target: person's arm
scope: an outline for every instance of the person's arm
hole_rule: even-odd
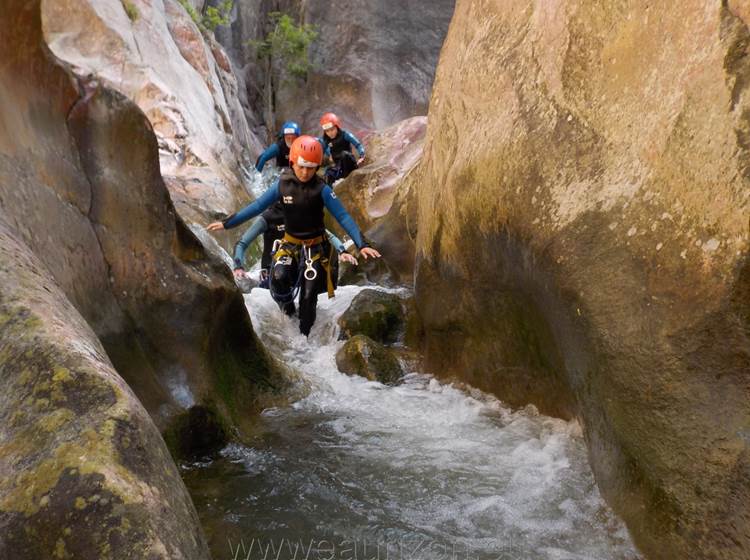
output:
[[[330,231],[326,229],[326,233],[330,242],[339,253],[345,252],[345,247],[342,241]]]
[[[257,216],[279,199],[279,184],[277,180],[262,196],[238,212],[230,216],[222,222],[224,229],[231,229],[243,223],[248,220]]]
[[[261,172],[267,162],[273,158],[277,157],[279,153],[279,148],[278,144],[274,143],[265,150],[263,152],[259,157],[256,163],[256,171]]]
[[[330,186],[326,185],[323,189],[322,196],[325,206],[354,242],[359,250],[367,246],[363,238],[357,225],[333,192]]]
[[[244,254],[250,244],[260,235],[265,232],[268,226],[266,221],[261,215],[245,232],[235,246],[234,251],[234,265],[235,269],[244,269]]]
[[[365,157],[365,149],[361,142],[352,134],[348,131],[344,131],[344,138],[352,145],[353,145],[359,154],[360,158],[361,159]]]

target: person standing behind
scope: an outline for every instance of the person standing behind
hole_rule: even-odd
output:
[[[325,179],[327,184],[332,185],[335,181],[346,177],[361,164],[365,157],[365,148],[358,139],[348,131],[343,129],[339,119],[335,114],[328,112],[321,117],[320,123],[324,133],[322,141],[326,149],[325,154],[333,160],[333,165],[326,170]],[[358,152],[360,158],[354,159],[353,148]]]
[[[271,145],[259,156],[255,167],[258,172],[261,172],[268,161],[275,158],[277,167],[281,169],[289,166],[289,151],[292,144],[296,138],[300,136],[301,130],[298,124],[293,121],[288,121],[283,124],[277,141]]]

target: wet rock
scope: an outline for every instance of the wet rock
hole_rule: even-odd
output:
[[[7,93],[0,103],[0,120],[4,125],[0,141],[0,216],[49,272],[54,281],[101,342],[113,364],[163,430],[173,417],[191,406],[211,403],[227,424],[244,427],[266,396],[274,398],[283,382],[253,332],[244,302],[224,264],[208,252],[175,211],[160,174],[157,140],[145,115],[128,99],[93,80],[80,82],[65,68],[57,63],[43,40],[38,4],[27,3],[0,22],[0,44],[7,55],[0,74],[0,84]]]
[[[164,439],[174,457],[190,459],[208,456],[220,450],[227,442],[229,438],[228,430],[221,418],[212,408],[205,406],[192,406],[185,412],[175,417],[165,432]]]
[[[371,289],[367,289],[360,292],[353,300],[350,306],[338,321],[340,329],[340,340],[357,335],[364,335],[372,339],[385,344],[396,342],[403,334],[405,321],[405,317],[401,299],[398,295]]]
[[[361,376],[373,381],[378,381],[385,384],[394,384],[403,376],[403,372],[395,353],[381,344],[364,335],[356,335],[347,341],[345,345],[337,352],[336,359],[337,367],[344,373]]]
[[[4,384],[0,400],[0,557],[34,560],[65,557],[87,559],[129,557],[171,559],[176,558],[211,558],[193,505],[159,432],[135,395],[116,372],[89,325],[68,300],[40,261],[0,218],[0,374]]]
[[[748,103],[747,12],[739,2],[687,2],[678,11],[646,1],[476,3],[460,0],[440,59],[430,111],[424,161],[411,187],[418,200],[416,299],[424,325],[426,369],[456,376],[517,405],[532,402],[548,413],[580,417],[589,446],[592,466],[603,495],[624,518],[636,542],[649,558],[740,558],[750,551],[750,459],[749,444],[750,300],[748,254]]]

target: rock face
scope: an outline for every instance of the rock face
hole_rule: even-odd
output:
[[[386,344],[396,342],[404,334],[405,316],[400,296],[372,289],[365,289],[354,298],[350,306],[338,320],[340,331],[340,339],[350,338],[355,335],[364,335],[378,342]]]
[[[65,297],[43,265],[4,224],[0,223],[0,370],[3,388],[0,398],[0,557],[11,559],[75,558],[86,559],[115,558],[208,559],[210,555],[194,507],[157,429],[140,403],[112,366],[94,333]]]
[[[186,11],[176,0],[127,0],[137,16],[129,18],[122,2],[107,0],[46,0],[42,4],[44,34],[50,49],[60,59],[70,64],[80,77],[94,76],[104,85],[121,93],[136,103],[148,117],[159,142],[160,166],[174,201],[183,219],[203,225],[218,215],[230,213],[248,199],[241,178],[240,164],[243,159],[253,161],[262,146],[249,127],[239,99],[239,88],[230,62],[222,48],[212,37],[203,35]]]
[[[352,375],[358,375],[373,381],[378,381],[385,384],[394,384],[404,375],[398,360],[393,352],[384,346],[364,335],[356,335],[349,340],[338,352],[336,356],[336,363],[340,371]]]
[[[335,186],[336,193],[369,240],[383,253],[383,259],[374,263],[361,263],[356,271],[364,271],[367,278],[384,283],[390,282],[411,284],[414,261],[414,240],[416,233],[416,205],[411,190],[412,181],[406,181],[405,177],[414,171],[422,156],[427,125],[426,117],[413,117],[367,137],[367,163]],[[344,233],[336,223],[331,225],[337,232]]]
[[[246,70],[248,97],[251,103],[262,103],[263,93],[258,91],[257,82],[249,77],[264,72],[255,59],[255,51],[244,44],[249,39],[261,39],[268,30],[261,22],[269,11],[285,11],[300,21],[316,25],[319,35],[311,52],[314,68],[305,84],[284,83],[276,93],[276,126],[289,119],[298,120],[307,131],[319,133],[318,120],[323,111],[332,110],[344,119],[344,126],[353,131],[386,127],[409,117],[426,113],[437,60],[453,11],[455,0],[401,2],[397,0],[374,2],[343,0],[310,0],[304,1],[286,0],[271,2],[254,1],[238,3],[231,31],[220,31],[219,37],[239,66]]]
[[[92,80],[80,80],[55,60],[44,40],[40,2],[11,1],[0,23],[0,92],[0,282],[0,373],[4,382],[0,409],[0,558],[208,558],[194,510],[156,427],[165,429],[195,406],[205,407],[228,425],[244,425],[261,396],[280,383],[251,328],[244,303],[224,266],[207,252],[176,213],[160,174],[157,139],[146,116],[130,100]],[[151,420],[133,392],[152,415]]]
[[[476,2],[460,0],[442,53],[430,108],[424,165],[413,175],[419,206],[417,300],[425,331],[428,368],[456,375],[515,404],[534,402],[548,412],[581,418],[589,445],[591,464],[604,495],[625,519],[638,545],[651,558],[742,558],[750,556],[750,263],[748,259],[750,60],[748,53],[750,13],[746,2],[686,1],[677,11],[663,3],[607,1],[593,3],[573,0]]]

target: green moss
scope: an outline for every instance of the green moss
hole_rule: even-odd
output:
[[[37,424],[40,428],[47,432],[52,433],[56,432],[66,424],[74,419],[74,415],[72,411],[65,408],[55,410],[51,413],[44,416]]]
[[[131,22],[136,22],[139,18],[140,14],[136,6],[132,2],[131,0],[121,0],[122,5]]]

